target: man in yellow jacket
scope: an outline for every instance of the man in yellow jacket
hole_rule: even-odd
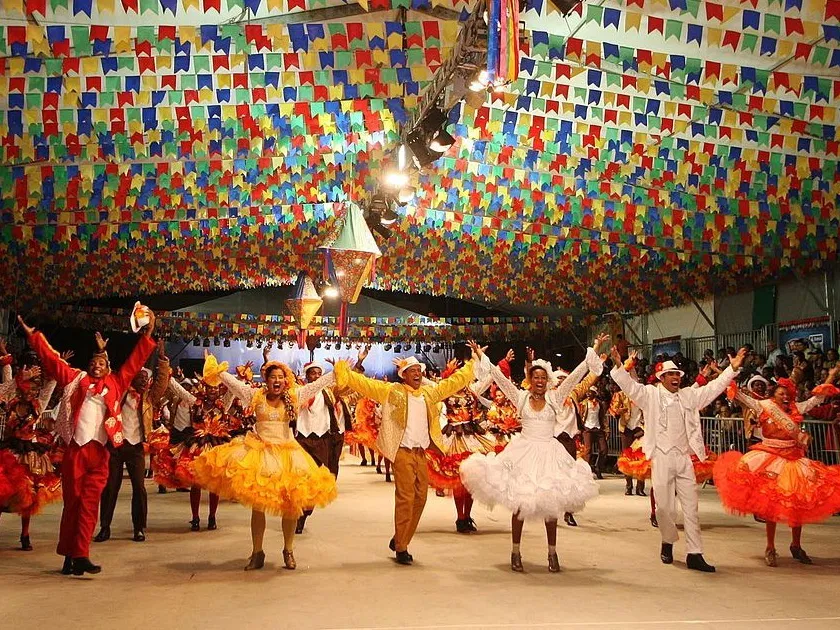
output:
[[[397,563],[409,565],[414,561],[407,548],[415,532],[425,505],[428,491],[428,474],[426,466],[425,448],[444,449],[439,421],[441,402],[465,387],[473,380],[473,360],[468,361],[465,366],[449,377],[436,383],[423,380],[425,366],[412,356],[397,362],[400,383],[390,383],[369,378],[351,370],[346,362],[335,363],[336,383],[339,388],[347,387],[361,395],[382,404],[382,419],[377,442],[377,449],[393,463],[395,490],[395,533],[389,547],[396,552]]]

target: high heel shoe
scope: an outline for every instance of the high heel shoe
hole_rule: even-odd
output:
[[[295,570],[297,565],[292,551],[283,550],[283,557],[285,568],[289,570]]]
[[[21,535],[20,539],[21,547],[23,551],[32,551],[33,549],[30,541],[30,537],[27,535]]]
[[[190,531],[191,531],[195,532],[200,531],[200,522],[199,518],[195,518],[190,521]]]
[[[655,515],[651,515],[650,518],[650,522],[653,528],[658,528],[658,523],[657,519]]]
[[[385,480],[387,483],[391,483],[391,477],[390,473],[386,473],[385,476]]]
[[[800,547],[790,546],[790,552],[793,558],[804,564],[813,564],[813,562],[804,550]]]
[[[511,553],[511,567],[512,571],[517,572],[523,572],[524,570],[521,557],[521,553]]]
[[[769,567],[777,567],[777,553],[775,549],[767,549],[765,553],[764,557],[766,565]]]
[[[208,518],[207,528],[205,529],[210,530],[215,530],[217,529],[217,525],[215,516],[212,516]]]
[[[548,568],[549,572],[556,573],[560,572],[560,565],[558,556],[556,552],[548,553]]]
[[[245,571],[258,570],[264,568],[265,558],[265,554],[263,550],[258,552],[254,553],[250,556],[248,563],[244,569]]]

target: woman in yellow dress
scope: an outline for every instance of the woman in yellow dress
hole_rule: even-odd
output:
[[[199,485],[225,498],[234,500],[252,508],[251,527],[253,550],[245,570],[262,569],[265,561],[263,542],[267,513],[281,516],[284,539],[283,557],[285,569],[296,569],[293,547],[296,522],[305,509],[324,506],[334,500],[337,494],[335,480],[327,468],[316,463],[294,438],[289,425],[296,419],[299,401],[307,401],[335,381],[332,371],[306,386],[298,386],[290,368],[283,363],[272,361],[263,366],[264,388],[256,389],[227,372],[227,363],[217,364],[216,358],[209,354],[205,357],[209,367],[240,400],[244,406],[252,408],[256,417],[254,429],[246,434],[205,452],[194,461],[194,476]]]

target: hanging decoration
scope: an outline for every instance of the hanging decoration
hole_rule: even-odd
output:
[[[298,274],[294,288],[294,297],[286,299],[286,306],[294,318],[298,327],[297,337],[299,349],[306,347],[307,337],[307,331],[314,317],[321,308],[323,301],[317,292],[312,279],[303,271]]]

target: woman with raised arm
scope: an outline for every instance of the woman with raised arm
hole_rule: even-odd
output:
[[[263,569],[265,558],[263,543],[267,513],[281,516],[284,541],[283,557],[285,568],[291,570],[296,568],[293,545],[297,521],[306,509],[325,506],[337,496],[335,478],[325,466],[319,466],[293,437],[289,424],[297,419],[298,409],[325,388],[335,383],[334,372],[329,373],[304,386],[297,386],[294,374],[287,365],[272,360],[263,366],[264,387],[256,389],[226,371],[227,363],[219,364],[219,378],[246,407],[252,407],[256,416],[254,429],[228,443],[206,451],[193,462],[193,473],[198,484],[221,496],[251,507],[251,529],[253,549],[245,570]],[[215,358],[210,354],[205,360],[215,364]]]
[[[714,468],[714,480],[723,504],[728,510],[740,515],[753,515],[766,521],[766,538],[765,563],[772,568],[778,565],[775,538],[777,522],[787,523],[792,528],[791,556],[803,564],[812,564],[811,559],[801,547],[802,524],[820,522],[840,511],[840,466],[828,466],[804,456],[811,438],[802,428],[803,415],[829,397],[840,395],[840,390],[832,384],[840,372],[836,366],[829,374],[827,380],[812,391],[812,397],[803,402],[795,402],[796,386],[790,379],[781,378],[768,399],[758,400],[730,385],[729,395],[757,415],[761,430],[761,442],[752,446],[745,455],[732,450],[720,456]]]
[[[490,370],[497,385],[516,406],[522,422],[522,432],[513,438],[501,454],[473,455],[462,463],[460,471],[464,485],[479,502],[492,506],[500,504],[512,511],[512,539],[511,570],[523,572],[520,545],[524,521],[529,518],[541,518],[545,523],[548,545],[548,567],[550,572],[559,572],[560,566],[556,550],[557,520],[567,513],[579,512],[587,501],[598,495],[598,486],[587,463],[572,457],[554,437],[554,427],[570,392],[590,370],[600,375],[602,365],[596,350],[608,336],[600,334],[587,352],[586,359],[554,390],[554,369],[544,360],[534,361],[528,371],[530,390],[521,390],[505,376],[498,366],[493,366],[476,343],[469,344],[480,363],[479,376]]]
[[[57,469],[55,455],[55,435],[52,429],[52,422],[43,420],[41,415],[48,404],[56,385],[54,379],[42,384],[41,371],[38,366],[23,369],[11,378],[11,355],[7,354],[4,341],[0,340],[0,362],[3,366],[4,381],[0,387],[0,415],[4,416],[5,429],[0,437],[0,511],[7,510],[19,514],[21,521],[20,543],[23,551],[33,550],[30,540],[30,520],[42,507],[61,498],[61,480]]]

